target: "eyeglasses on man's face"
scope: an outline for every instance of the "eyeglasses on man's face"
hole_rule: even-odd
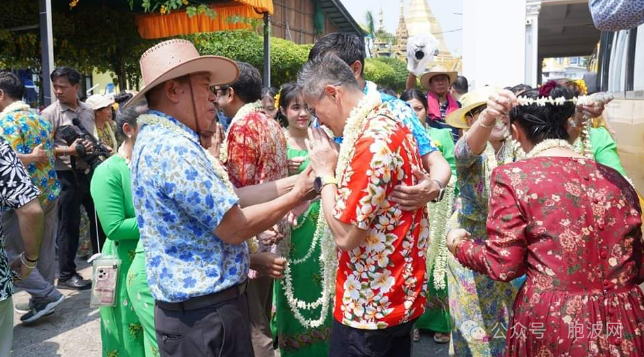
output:
[[[317,100],[315,104],[311,106],[306,108],[307,113],[312,116],[317,117],[315,108],[325,96],[326,95],[326,91],[325,89]],[[332,84],[332,86],[336,87],[342,84],[343,83],[334,83],[336,84]]]
[[[217,97],[224,96],[227,92],[227,90],[231,87],[227,86],[211,86],[211,90],[215,95]],[[221,92],[221,96],[220,94]]]

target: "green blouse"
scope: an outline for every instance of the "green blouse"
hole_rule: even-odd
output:
[[[139,231],[131,194],[131,186],[130,171],[125,159],[118,155],[113,155],[95,169],[91,183],[91,192],[95,205],[96,211],[104,231],[109,239],[114,241],[133,240],[139,240]]]
[[[452,129],[442,129],[434,128],[426,126],[433,145],[437,147],[450,166],[451,167],[452,175],[456,178],[456,162],[454,158],[454,147],[455,147],[452,135]]]
[[[598,128],[591,128],[589,132],[589,137],[592,148],[595,161],[606,166],[613,168],[625,177],[627,176],[618,155],[616,143],[607,130],[602,127]]]

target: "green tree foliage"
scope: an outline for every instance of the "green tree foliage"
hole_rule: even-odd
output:
[[[390,58],[381,57],[377,58],[370,58],[366,59],[364,76],[366,80],[370,80],[383,87],[387,87],[399,93],[405,90],[406,80],[408,76],[408,72],[405,61],[395,58]]]
[[[57,66],[66,65],[76,68],[83,73],[90,73],[96,70],[101,72],[110,71],[116,74],[115,81],[119,83],[121,88],[134,88],[138,83],[138,60],[143,51],[158,41],[143,40],[139,35],[136,26],[134,13],[113,10],[92,2],[84,1],[72,9],[54,10],[52,17],[55,62]],[[3,21],[0,31],[0,67],[11,69],[30,68],[37,72],[41,69],[40,29],[10,31]],[[6,0],[12,12],[1,16],[9,16],[15,24],[39,24],[38,1],[26,0]],[[128,85],[125,78],[130,79]]]
[[[252,31],[242,30],[235,31],[224,31],[212,33],[204,33],[187,36],[195,45],[201,54],[217,55],[248,63],[263,71],[263,38]],[[307,60],[311,45],[298,45],[290,41],[278,38],[270,38],[271,52],[271,84],[276,87],[285,83],[296,80],[298,71]]]

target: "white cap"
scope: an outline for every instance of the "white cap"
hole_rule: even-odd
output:
[[[86,100],[85,104],[93,110],[97,110],[110,106],[114,103],[113,99],[110,99],[103,95],[97,94],[95,94],[86,99],[88,100]]]

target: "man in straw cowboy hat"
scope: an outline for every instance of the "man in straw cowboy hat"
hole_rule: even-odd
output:
[[[453,136],[455,143],[458,139],[458,130],[452,128],[445,124],[445,119],[447,115],[459,109],[460,106],[457,100],[449,93],[450,85],[456,80],[457,72],[448,70],[442,66],[438,65],[433,67],[427,72],[421,76],[420,82],[423,87],[428,90],[428,116],[430,120],[428,124],[432,127],[439,128],[449,128],[453,129]],[[416,87],[416,76],[410,72],[407,82],[407,90]]]
[[[250,260],[246,240],[271,227],[302,201],[312,186],[308,171],[296,178],[235,190],[219,162],[200,145],[199,135],[211,129],[216,113],[212,86],[229,84],[237,79],[239,71],[235,62],[226,58],[199,55],[192,43],[184,40],[168,40],[145,51],[140,60],[142,76],[146,85],[127,105],[146,97],[150,111],[138,118],[139,131],[131,162],[133,199],[146,258],[146,268],[150,289],[156,300],[155,323],[161,356],[198,356],[202,355],[253,356],[246,296],[246,282],[249,266],[279,275],[284,263]]]

